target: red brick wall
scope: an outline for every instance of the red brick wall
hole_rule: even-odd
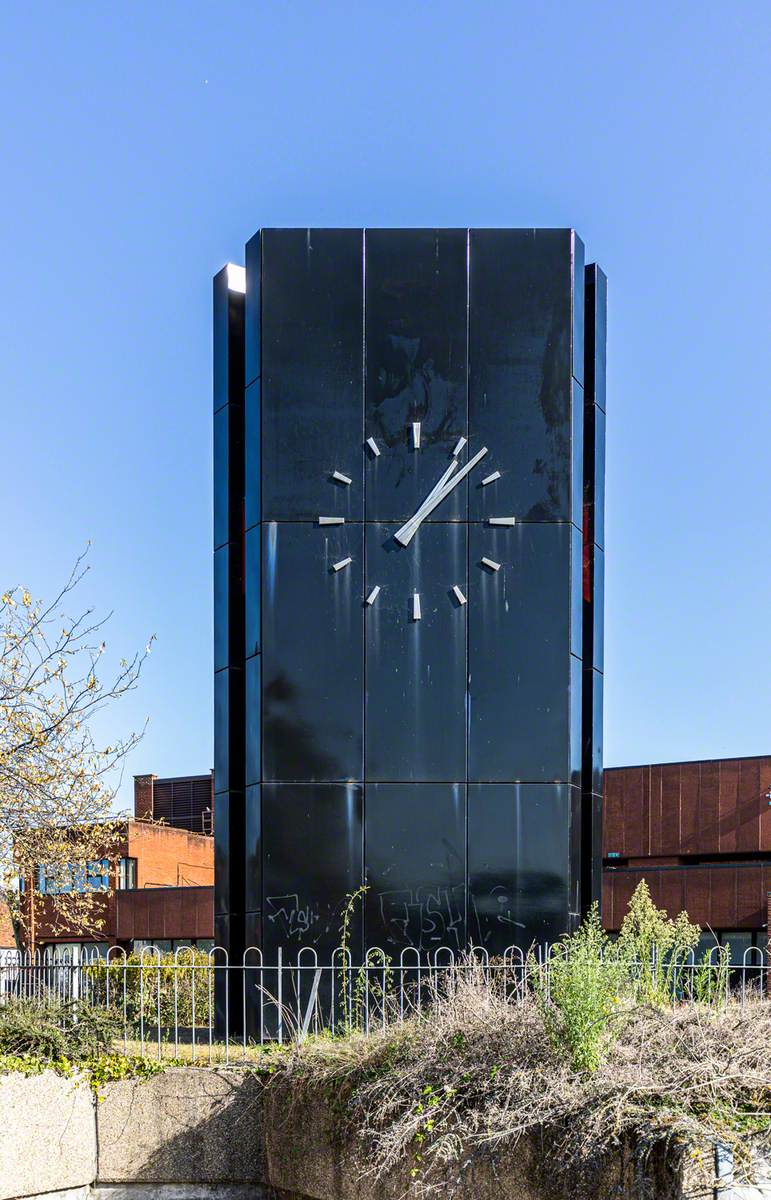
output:
[[[214,845],[212,837],[189,833],[183,830],[141,822],[130,821],[128,835],[128,855],[137,859],[137,889],[143,889],[161,886],[213,886],[214,868]]]

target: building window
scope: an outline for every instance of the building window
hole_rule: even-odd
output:
[[[137,860],[133,857],[123,857],[119,860],[118,869],[118,881],[117,885],[119,890],[132,890],[136,889],[137,869]]]
[[[106,858],[85,863],[55,864],[41,864],[37,870],[37,881],[38,889],[42,894],[55,895],[74,893],[80,894],[89,891],[106,891],[109,887],[109,863]]]

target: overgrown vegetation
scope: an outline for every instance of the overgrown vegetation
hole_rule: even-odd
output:
[[[673,921],[653,905],[647,887],[640,885],[618,940],[610,941],[595,912],[543,962],[530,955],[516,981],[469,958],[460,969],[432,981],[420,1013],[365,1036],[355,1031],[342,1039],[312,1038],[279,1061],[271,1083],[298,1099],[321,1093],[339,1117],[341,1135],[359,1141],[362,1170],[379,1178],[402,1172],[415,1192],[447,1194],[476,1162],[494,1154],[498,1161],[521,1144],[547,1146],[538,1157],[555,1182],[573,1196],[592,1195],[600,1166],[621,1142],[648,1153],[666,1143],[698,1145],[719,1141],[731,1147],[738,1163],[747,1159],[750,1134],[771,1137],[771,1006],[748,999],[743,1006],[729,999],[726,952],[693,963],[698,931],[683,914]]]
[[[63,1075],[84,1074],[95,1093],[109,1080],[152,1075],[163,1069],[159,1063],[115,1052],[113,1046],[120,1027],[117,1017],[100,1007],[78,1002],[66,1002],[53,998],[7,999],[0,1007],[0,1073],[14,1071],[29,1075],[51,1070]]]

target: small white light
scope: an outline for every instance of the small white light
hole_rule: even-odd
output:
[[[453,448],[452,457],[457,457],[460,453],[463,448],[466,444],[467,440],[465,436],[461,436],[457,442],[454,449]]]
[[[379,585],[375,585],[369,594],[366,599],[366,604],[371,607],[375,602],[381,590]]]
[[[517,521],[516,516],[505,516],[501,517],[492,517],[488,518],[488,524],[492,526],[515,526]]]
[[[500,471],[496,471],[486,477],[482,479],[482,486],[485,486],[496,480],[501,477]]]
[[[231,263],[227,263],[227,273],[228,289],[232,291],[244,294],[246,290],[246,274],[245,267]]]
[[[500,568],[501,564],[490,559],[486,557],[482,557],[481,561],[482,565],[483,565],[492,571],[497,572]]]
[[[318,516],[318,522],[319,526],[340,525],[345,524],[345,518],[336,516]]]
[[[333,564],[333,570],[337,572],[346,567],[352,562],[352,557],[349,556]]]
[[[372,437],[368,437],[366,443],[372,453],[374,457],[380,456],[380,450],[374,438]]]
[[[421,608],[420,595],[417,593],[413,593],[413,620],[418,622],[421,618]]]
[[[421,438],[421,422],[414,422],[412,426],[413,446],[416,450],[420,448]]]
[[[337,470],[335,470],[332,475],[332,479],[348,486],[352,485],[352,478],[348,476]]]
[[[454,585],[452,590],[458,602],[461,607],[467,603],[466,598],[461,589],[458,585]]]

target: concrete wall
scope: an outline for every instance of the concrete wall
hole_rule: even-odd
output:
[[[97,1148],[93,1095],[84,1080],[62,1078],[50,1071],[29,1078],[19,1074],[0,1075],[0,1200],[87,1186],[96,1178]]]
[[[219,1068],[178,1068],[144,1081],[123,1081],[107,1085],[98,1104],[83,1081],[60,1078],[50,1073],[28,1078],[18,1075],[0,1076],[0,1200],[8,1200],[79,1189],[78,1196],[117,1200],[200,1196],[255,1200],[280,1192],[285,1200],[398,1200],[410,1185],[407,1166],[384,1183],[361,1175],[366,1163],[356,1137],[344,1138],[324,1097],[292,1100],[276,1084],[266,1087],[249,1071]],[[565,1200],[539,1181],[537,1166],[546,1150],[535,1139],[509,1156],[478,1155],[459,1175],[457,1167],[448,1167],[446,1192],[458,1200]],[[678,1165],[662,1156],[641,1177],[631,1155],[619,1152],[597,1171],[596,1200],[637,1200],[654,1195],[657,1200],[710,1200],[715,1193],[702,1175],[688,1169],[684,1182]],[[753,1187],[720,1193],[735,1200],[771,1200],[771,1178]]]

